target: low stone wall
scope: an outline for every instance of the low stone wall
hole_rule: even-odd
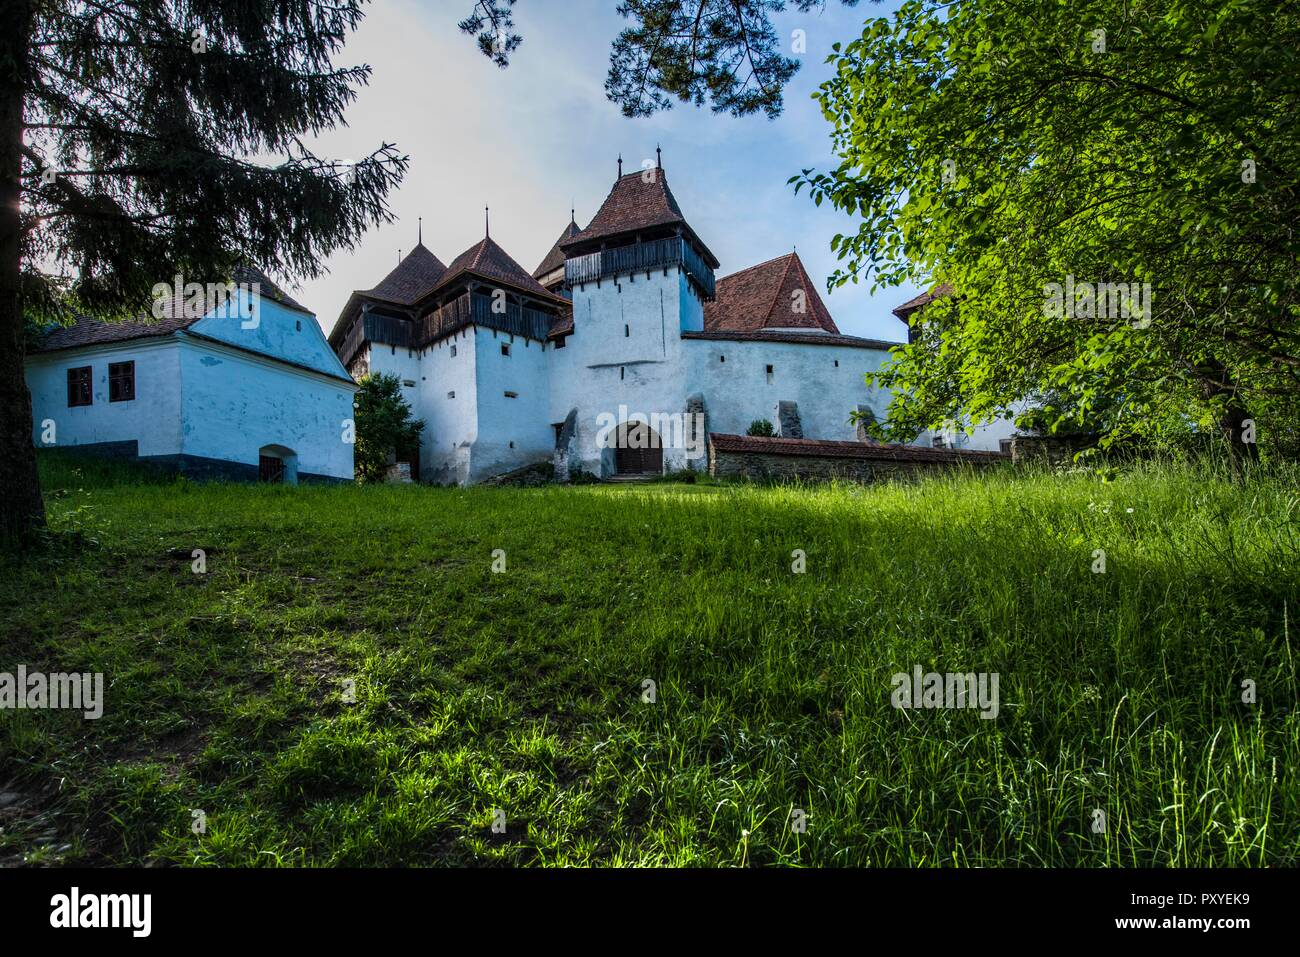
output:
[[[868,482],[911,477],[964,465],[984,466],[1009,461],[1010,457],[1000,453],[925,448],[908,446],[807,439],[709,434],[709,474],[714,477],[765,480],[824,480],[839,479]]]
[[[1011,440],[1011,458],[1017,465],[1031,462],[1045,462],[1053,466],[1072,463],[1074,457],[1078,452],[1097,445],[1096,436],[1014,436]]]

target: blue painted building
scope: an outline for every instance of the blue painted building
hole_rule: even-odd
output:
[[[26,376],[33,403],[33,442],[39,447],[67,448],[158,463],[198,478],[240,478],[272,481],[349,480],[353,478],[353,398],[357,387],[327,342],[313,314],[282,291],[260,271],[246,268],[237,272],[231,283],[180,288],[159,284],[154,317],[142,322],[108,323],[87,320],[50,332],[27,358]]]

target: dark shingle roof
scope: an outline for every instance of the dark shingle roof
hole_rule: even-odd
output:
[[[106,322],[82,316],[74,325],[54,328],[41,339],[36,351],[43,352],[152,337],[164,337],[188,328],[200,319],[209,314],[228,297],[216,290],[214,295],[206,295],[200,307],[192,308],[190,302],[183,294],[160,303],[161,318],[155,318],[153,310],[141,314],[138,321]],[[259,284],[259,295],[310,315],[314,314],[291,297],[258,268],[250,266],[239,266],[232,272],[231,281],[240,284]]]
[[[572,308],[566,310],[562,310],[556,317],[548,333],[548,338],[552,340],[562,338],[574,332],[574,322]]]
[[[901,461],[952,463],[967,461],[1006,461],[1011,457],[1003,453],[973,450],[939,449],[914,446],[846,441],[755,436],[710,433],[709,438],[715,449],[722,452],[743,452],[772,455],[816,456]]]
[[[576,222],[571,219],[570,223],[564,229],[549,252],[532,274],[534,278],[539,279],[564,266],[565,256],[560,244],[569,239],[573,238],[581,233],[581,229],[577,226]]]
[[[534,296],[552,301],[567,302],[549,291],[530,275],[490,237],[486,237],[454,259],[434,288],[439,289],[445,288],[464,276],[472,275],[491,282],[497,282]]]
[[[719,279],[715,301],[704,303],[704,328],[706,332],[736,331],[755,332],[767,328],[810,328],[838,335],[839,331],[797,254],[793,252]],[[801,300],[803,311],[795,311]],[[802,297],[796,297],[795,292],[802,292]]]
[[[372,289],[361,291],[362,295],[405,306],[412,305],[435,287],[448,269],[429,249],[419,242],[381,282]]]

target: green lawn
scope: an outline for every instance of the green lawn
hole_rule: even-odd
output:
[[[1300,482],[1295,471],[1237,486],[1210,475],[1149,468],[1105,483],[1093,475],[989,474],[877,487],[598,486],[543,489],[287,488],[136,481],[129,471],[45,459],[53,544],[26,565],[0,558],[0,670],[104,671],[107,691],[101,720],[53,711],[0,711],[0,863],[706,865],[1279,865],[1300,863],[1300,750],[1294,617],[1300,604]],[[924,670],[999,674],[1000,711],[893,709],[891,674]],[[194,548],[207,550],[207,574],[190,570]],[[192,810],[206,812],[206,834],[191,833]],[[792,550],[806,552],[806,573],[791,573]],[[1106,550],[1106,573],[1091,572],[1096,548]],[[493,550],[505,550],[506,571],[493,573]],[[643,680],[655,681],[656,702],[643,702]],[[1257,703],[1242,702],[1246,679],[1255,682]],[[793,810],[807,814],[803,833],[790,826]]]

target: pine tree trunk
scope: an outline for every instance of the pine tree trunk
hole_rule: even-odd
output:
[[[31,31],[32,13],[29,0],[8,3],[5,28],[0,31],[0,542],[25,539],[31,532],[43,526],[45,519],[33,444],[31,399],[24,374],[24,326],[20,295],[21,252],[19,207],[24,93],[26,85],[28,43]]]

